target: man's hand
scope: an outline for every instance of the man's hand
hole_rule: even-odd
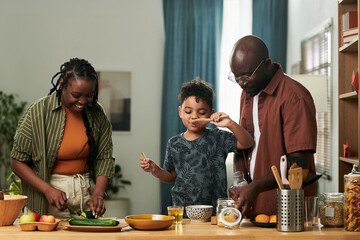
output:
[[[255,203],[257,197],[259,193],[254,183],[250,183],[249,185],[239,187],[233,186],[229,189],[229,194],[232,199],[235,200],[236,206],[240,211],[243,217],[245,217]]]

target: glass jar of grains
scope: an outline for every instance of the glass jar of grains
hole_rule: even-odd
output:
[[[344,183],[345,205],[345,229],[349,231],[360,231],[360,174],[350,174],[344,176]]]
[[[342,193],[322,193],[319,200],[320,201],[319,205],[320,209],[320,223],[326,227],[340,227],[344,226],[344,194]]]
[[[217,201],[216,215],[217,217],[217,225],[220,227],[224,227],[224,225],[219,221],[219,217],[221,212],[224,208],[230,207],[234,208],[235,206],[235,201],[233,199],[229,198],[219,198]]]

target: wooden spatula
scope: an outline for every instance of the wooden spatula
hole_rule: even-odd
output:
[[[303,180],[302,173],[302,168],[300,167],[296,167],[298,168],[290,168],[288,172],[288,177],[290,189],[294,190],[301,189]]]
[[[285,189],[280,177],[280,176],[277,169],[275,165],[274,164],[271,168],[274,176],[278,185],[280,189]]]
[[[207,123],[211,121],[211,119],[209,118],[200,118],[192,120],[192,123]],[[226,115],[222,115],[221,114],[220,119],[226,118],[229,116],[225,114]]]

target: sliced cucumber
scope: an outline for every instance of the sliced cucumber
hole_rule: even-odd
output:
[[[95,219],[95,218],[92,213],[92,211],[88,210],[89,211],[84,211],[81,213],[81,217],[87,219]]]

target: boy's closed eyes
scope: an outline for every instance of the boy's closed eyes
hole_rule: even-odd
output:
[[[200,115],[204,115],[208,114],[208,111],[205,109],[201,109],[196,112]],[[185,111],[183,111],[187,114],[191,114],[194,110],[193,109],[189,107],[185,107]]]

